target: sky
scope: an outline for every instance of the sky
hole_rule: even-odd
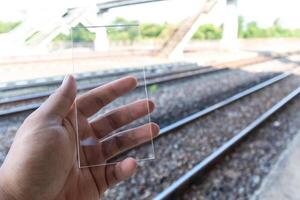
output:
[[[111,20],[117,16],[122,16],[131,19],[137,19],[141,22],[149,22],[162,23],[166,22],[173,23],[178,23],[190,14],[198,10],[201,0],[171,0],[167,1],[124,7],[112,9],[104,16],[107,21]],[[252,21],[256,21],[261,26],[266,27],[271,26],[273,22],[276,18],[280,18],[280,23],[284,26],[290,28],[300,28],[300,12],[298,11],[300,7],[300,0],[238,0],[238,9],[239,15],[242,15],[247,22]],[[96,1],[102,1],[100,0],[50,0],[46,1],[36,0],[1,0],[0,5],[0,20],[5,21],[13,21],[21,19],[28,13],[38,13],[38,15],[43,15],[54,12],[58,12],[68,7],[94,5]],[[220,0],[219,4],[207,18],[202,23],[211,23],[220,24],[224,18],[224,10],[225,0]]]

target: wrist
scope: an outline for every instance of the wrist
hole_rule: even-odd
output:
[[[0,199],[3,200],[15,200],[15,199],[4,191],[0,189]]]
[[[3,177],[3,173],[1,171],[2,171],[0,167],[0,177],[1,177],[0,182],[0,199],[3,200],[16,200],[12,195],[7,192],[7,190],[5,182],[2,177]]]

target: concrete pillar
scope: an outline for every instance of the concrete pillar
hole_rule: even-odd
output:
[[[99,28],[95,28],[91,29],[96,33],[96,37],[94,43],[94,50],[97,51],[108,51],[109,49],[109,41],[107,33],[107,29],[104,27],[97,27]],[[105,18],[105,13],[108,13],[106,12],[102,12],[104,13],[99,13],[97,17],[97,23],[94,25],[104,25],[105,23],[104,16]]]
[[[239,50],[238,49],[238,15],[237,4],[237,0],[227,0],[226,10],[224,18],[223,33],[223,37],[221,41],[221,47],[226,50],[233,51]]]
[[[102,28],[95,28],[96,37],[94,43],[94,50],[97,51],[107,51],[109,48],[109,42],[107,34],[106,29],[105,27],[100,27]]]

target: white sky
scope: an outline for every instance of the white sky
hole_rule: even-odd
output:
[[[122,16],[131,19],[137,19],[141,22],[156,22],[160,23],[165,22],[175,23],[183,19],[196,10],[200,0],[168,0],[170,1],[152,3],[118,8],[110,10],[106,17],[109,20],[117,16]],[[244,16],[246,21],[257,21],[262,26],[270,26],[275,19],[279,17],[283,26],[294,28],[300,28],[300,14],[299,10],[300,6],[300,0],[239,0],[238,7],[240,15]],[[84,6],[91,5],[98,0],[47,0],[49,1],[41,0],[1,0],[0,5],[0,20],[11,21],[23,18],[25,13],[33,12],[33,10],[38,11],[42,15],[48,12],[56,11],[62,8],[84,5]],[[224,5],[225,0],[219,0],[222,2],[206,20],[208,22],[221,23],[224,15],[222,5]]]

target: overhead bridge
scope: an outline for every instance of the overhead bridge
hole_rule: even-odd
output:
[[[44,48],[59,34],[69,27],[76,26],[79,22],[86,26],[99,23],[99,16],[103,17],[104,13],[111,9],[121,7],[156,2],[169,1],[171,0],[109,0],[98,3],[93,7],[83,8],[65,8],[54,12],[51,17],[36,16],[35,19],[38,19],[39,23],[32,23],[31,20],[25,20],[22,24],[12,31],[1,38],[1,41],[8,41],[9,44],[14,44],[14,46],[40,48]],[[199,0],[199,4],[195,5],[198,9],[197,13],[188,17],[171,33],[171,37],[166,40],[163,44],[157,55],[163,57],[171,57],[176,58],[181,56],[184,48],[195,32],[200,24],[200,19],[203,15],[207,15],[215,6],[219,0]],[[47,21],[47,23],[43,22]]]
[[[39,16],[33,17],[39,22],[32,22],[31,19],[23,21],[23,23],[7,34],[3,35],[0,42],[5,41],[9,44],[14,44],[14,46],[25,47],[25,46],[34,47],[43,47],[47,45],[54,38],[60,33],[65,30],[69,27],[74,26],[79,23],[82,23],[86,25],[93,24],[94,18],[96,17],[91,17],[91,13],[95,12],[94,8],[77,8],[68,8],[57,10],[50,16]],[[119,7],[162,1],[167,1],[165,0],[112,0],[110,1],[106,1],[96,4],[96,12],[98,12],[98,15],[111,9]]]
[[[99,12],[107,11],[108,10],[114,8],[128,6],[132,5],[148,3],[155,2],[164,1],[168,1],[166,0],[111,0],[113,1],[101,2],[103,3],[98,3],[97,6],[99,10]]]

